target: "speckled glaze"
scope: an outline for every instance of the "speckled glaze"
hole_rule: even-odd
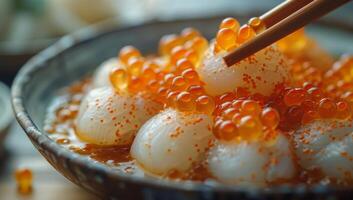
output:
[[[353,189],[342,189],[319,186],[309,188],[303,185],[293,187],[287,186],[265,189],[244,189],[217,184],[206,184],[187,182],[174,182],[148,177],[143,178],[135,177],[119,172],[102,164],[90,160],[86,157],[73,153],[52,141],[42,129],[46,108],[59,89],[91,73],[93,69],[106,59],[115,55],[121,47],[127,44],[131,44],[139,48],[143,53],[151,53],[157,49],[158,40],[162,35],[180,31],[183,27],[192,26],[198,28],[208,37],[213,35],[218,24],[222,18],[184,20],[169,22],[157,22],[120,29],[114,29],[98,34],[97,30],[108,29],[105,24],[76,34],[64,37],[58,42],[31,59],[19,72],[12,87],[12,101],[15,114],[18,121],[33,144],[52,166],[68,179],[80,186],[104,198],[113,199],[182,200],[180,199],[198,200],[229,199],[352,199]],[[345,45],[344,40],[340,42],[335,41],[337,45]]]

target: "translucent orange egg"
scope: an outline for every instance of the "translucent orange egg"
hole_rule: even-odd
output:
[[[165,77],[163,79],[166,86],[171,86],[174,78],[175,78],[175,75],[171,73],[169,73],[163,76]]]
[[[16,181],[18,190],[19,193],[24,194],[30,194],[32,191],[32,189],[33,175],[31,170],[26,168],[19,168],[21,169],[16,169],[15,174]]]
[[[261,110],[260,106],[256,101],[250,100],[244,100],[241,105],[241,113],[244,115],[251,115],[255,116],[259,115],[259,114]]]
[[[188,89],[187,91],[191,94],[196,97],[198,97],[204,94],[205,92],[203,87],[199,85],[191,85]]]
[[[233,49],[237,46],[237,36],[235,31],[231,29],[227,28],[223,28],[218,31],[216,38],[217,45],[223,50],[227,51]]]
[[[141,58],[130,58],[128,61],[127,67],[127,71],[133,76],[139,76],[141,72],[142,68],[144,64],[144,60]]]
[[[341,99],[342,98],[348,102],[349,103],[353,103],[353,92],[348,91],[346,92],[345,93],[341,95]]]
[[[198,73],[195,70],[191,69],[187,69],[183,71],[181,75],[182,75],[182,77],[186,80],[189,85],[196,85],[200,84]]]
[[[162,98],[163,101],[166,97],[167,99],[168,91],[169,91],[168,88],[164,87],[160,87],[157,92],[158,96],[158,98]]]
[[[308,90],[314,87],[315,87],[312,83],[308,82],[304,82],[303,84],[303,88],[304,90]]]
[[[187,92],[180,92],[177,96],[176,101],[176,105],[178,110],[183,111],[191,111],[195,109],[195,103],[194,99],[193,99],[191,94]]]
[[[322,93],[320,89],[316,87],[311,87],[311,88],[307,90],[307,92],[310,96],[312,99],[317,100],[321,99],[323,94]]]
[[[200,112],[203,112],[208,114],[212,114],[213,111],[215,107],[215,103],[211,96],[203,95],[201,96],[199,96],[196,100],[196,110]]]
[[[319,114],[316,111],[312,110],[308,110],[306,111],[305,111],[302,117],[302,124],[307,124],[313,122],[314,120],[319,118]]]
[[[161,67],[160,65],[153,61],[146,61],[144,64],[143,68],[149,68],[155,71],[159,71]]]
[[[261,120],[262,124],[271,129],[275,129],[278,126],[280,118],[279,114],[276,109],[269,107],[262,110],[261,115]]]
[[[300,126],[304,112],[304,110],[299,106],[292,106],[288,108],[285,114],[286,120],[286,124],[287,128],[292,129],[298,128]]]
[[[171,52],[171,63],[172,65],[176,65],[177,61],[183,58],[185,58],[185,53],[186,55],[187,51],[183,46],[177,46],[173,48]]]
[[[336,113],[337,118],[342,119],[347,119],[351,117],[351,109],[349,105],[346,101],[340,101],[336,103],[337,109],[337,115]]]
[[[241,118],[238,128],[239,134],[241,138],[252,141],[260,139],[260,138],[262,135],[262,126],[260,122],[255,117],[251,116],[248,115]]]
[[[193,63],[187,59],[183,58],[183,59],[178,60],[176,66],[176,70],[179,74],[180,73],[187,69],[193,69],[194,67]]]
[[[142,86],[143,82],[142,84],[142,79],[139,77],[135,76],[131,76],[130,81],[128,86],[129,92],[133,93],[137,93],[141,90]]]
[[[222,103],[234,100],[236,97],[235,93],[231,92],[226,92],[228,93],[225,93],[218,97],[220,98],[217,98],[217,103],[222,104]]]
[[[156,80],[153,80],[149,81],[147,85],[147,89],[152,93],[157,93],[158,90],[160,86],[159,82]]]
[[[218,139],[221,139],[220,131],[220,127],[223,121],[221,118],[215,118],[215,122],[213,128],[213,132],[214,136]]]
[[[200,34],[199,31],[194,28],[189,27],[184,29],[181,32],[181,37],[185,40],[183,41],[187,41],[192,40],[192,39],[197,37],[201,35]]]
[[[172,82],[171,89],[175,91],[183,91],[187,89],[188,87],[187,81],[181,76],[176,76],[173,80]]]
[[[325,98],[321,99],[319,104],[319,108],[318,110],[321,117],[326,118],[332,118],[336,112],[337,111],[337,107],[333,100],[332,100],[329,98]]]
[[[188,60],[195,66],[197,66],[199,62],[199,56],[197,52],[198,51],[196,51],[192,49],[191,50],[187,50],[184,56],[187,60]]]
[[[225,102],[221,104],[220,105],[220,109],[222,112],[231,107],[232,107],[232,102],[228,101],[226,102]]]
[[[242,114],[238,112],[239,113],[235,113],[232,118],[232,122],[236,125],[238,125],[236,126],[240,125],[241,120],[243,117],[243,115]]]
[[[237,128],[230,120],[226,120],[221,123],[219,127],[219,136],[221,140],[230,141],[234,139],[234,138],[238,136],[237,132]]]
[[[141,71],[142,76],[141,77],[145,82],[149,82],[151,80],[156,79],[156,75],[157,76],[154,68],[149,65],[144,65]]]
[[[244,100],[234,100],[232,103],[232,107],[235,108],[235,109],[240,111],[242,106],[242,104]]]
[[[300,88],[294,88],[289,90],[288,90],[284,96],[284,102],[287,106],[300,105],[304,100],[306,96],[306,91],[304,89]]]
[[[226,18],[221,22],[221,23],[219,27],[219,29],[228,28],[228,29],[232,29],[234,31],[238,31],[238,30],[240,26],[239,22],[234,18],[230,17]]]
[[[171,35],[166,35],[162,37],[159,43],[159,50],[160,54],[165,56],[170,54],[173,48],[177,46],[182,44],[182,41],[180,37],[174,34],[169,34]]]
[[[123,91],[127,88],[128,84],[128,75],[126,71],[126,70],[120,68],[116,68],[112,70],[109,77],[112,84],[116,91]]]
[[[248,40],[252,39],[256,34],[255,32],[249,25],[245,24],[246,25],[241,26],[238,32],[237,37],[237,41],[240,45],[241,44],[247,41]]]
[[[207,49],[208,45],[208,41],[203,37],[197,36],[199,37],[196,37],[191,40],[186,42],[185,44],[185,48],[189,49],[193,49],[195,51],[200,55],[202,55],[203,52]]]
[[[313,100],[307,99],[306,99],[302,102],[301,107],[305,110],[316,110],[317,108],[317,102]]]
[[[169,93],[168,91],[167,97],[167,101],[168,105],[172,107],[176,107],[177,95],[178,97],[179,92],[174,91],[170,91]]]
[[[256,17],[254,17],[250,19],[248,23],[251,28],[257,33],[263,32],[266,29],[265,25],[260,18]]]
[[[135,48],[136,47],[131,46],[126,46],[122,48],[119,53],[119,57],[120,61],[124,63],[125,64],[127,64],[130,58],[134,58],[141,57],[140,51]]]
[[[231,107],[226,109],[225,109],[222,114],[223,117],[228,120],[231,120],[236,113],[238,113],[238,110],[235,109]]]

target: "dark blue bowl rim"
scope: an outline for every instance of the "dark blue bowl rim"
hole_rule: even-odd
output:
[[[120,28],[114,28],[108,31],[101,32],[97,30],[106,30],[112,24],[104,23],[90,27],[86,29],[63,37],[55,43],[32,58],[25,64],[17,74],[11,89],[12,105],[16,119],[32,142],[53,153],[54,155],[66,158],[76,165],[93,172],[122,181],[154,188],[183,191],[206,192],[229,193],[259,194],[263,195],[280,194],[289,194],[293,195],[298,194],[310,194],[319,195],[337,193],[353,194],[353,188],[337,188],[320,185],[308,187],[304,185],[288,186],[289,185],[280,186],[276,186],[264,189],[247,189],[224,185],[223,184],[207,185],[202,183],[192,182],[178,182],[146,177],[136,177],[117,172],[111,168],[102,164],[94,162],[89,162],[87,157],[76,154],[61,146],[47,136],[47,134],[41,132],[30,117],[24,104],[23,88],[30,81],[33,74],[45,67],[45,63],[54,59],[64,52],[72,48],[76,48],[90,41],[95,40],[113,32],[127,31],[146,26],[177,22],[186,22],[202,20],[220,19],[225,16],[217,16],[217,17],[181,19],[170,21],[153,21],[146,23],[127,26]],[[352,30],[352,27],[345,27],[335,26],[347,30]],[[334,23],[328,23],[334,26]],[[327,22],[322,23],[327,24]]]

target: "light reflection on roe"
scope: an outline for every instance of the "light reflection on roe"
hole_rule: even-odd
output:
[[[311,184],[326,184],[350,186],[353,182],[353,145],[352,120],[353,90],[353,57],[345,54],[334,63],[332,57],[301,29],[291,35],[230,67],[226,66],[222,59],[225,54],[249,40],[266,28],[258,18],[252,18],[249,23],[241,26],[235,18],[226,18],[221,23],[214,40],[208,42],[196,29],[186,28],[179,34],[164,35],[160,40],[158,56],[144,56],[133,46],[123,47],[116,58],[109,59],[99,67],[92,78],[79,81],[65,90],[63,95],[58,97],[49,109],[45,129],[59,144],[66,146],[77,153],[90,156],[94,160],[104,163],[128,173],[140,175],[146,174],[177,180],[191,180],[198,181],[213,180],[228,184],[267,187],[272,185],[304,183]]]

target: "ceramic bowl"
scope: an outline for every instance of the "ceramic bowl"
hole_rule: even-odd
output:
[[[164,22],[156,22],[124,28],[117,28],[97,34],[95,29],[64,37],[58,42],[31,59],[19,72],[12,87],[12,101],[16,117],[27,135],[38,150],[56,170],[76,184],[102,197],[113,199],[168,199],[172,200],[187,199],[194,200],[229,199],[339,199],[350,198],[353,194],[353,190],[347,189],[340,189],[321,186],[314,186],[310,188],[303,185],[294,186],[286,186],[264,189],[246,189],[218,184],[206,184],[190,182],[176,182],[146,177],[136,177],[122,173],[70,151],[51,140],[43,130],[43,123],[47,106],[61,88],[67,86],[71,83],[92,72],[104,60],[116,55],[119,49],[125,45],[131,44],[140,49],[144,53],[150,53],[156,50],[159,38],[165,34],[180,32],[182,28],[190,26],[198,28],[205,36],[210,37],[215,34],[216,28],[222,18],[209,18]],[[328,47],[336,53],[341,53],[345,51],[353,52],[347,44],[352,35],[346,30],[325,25],[312,26],[309,32],[320,32],[325,33],[334,31],[336,35],[332,35],[318,34],[319,39],[323,45]],[[337,36],[333,45],[330,41]]]

